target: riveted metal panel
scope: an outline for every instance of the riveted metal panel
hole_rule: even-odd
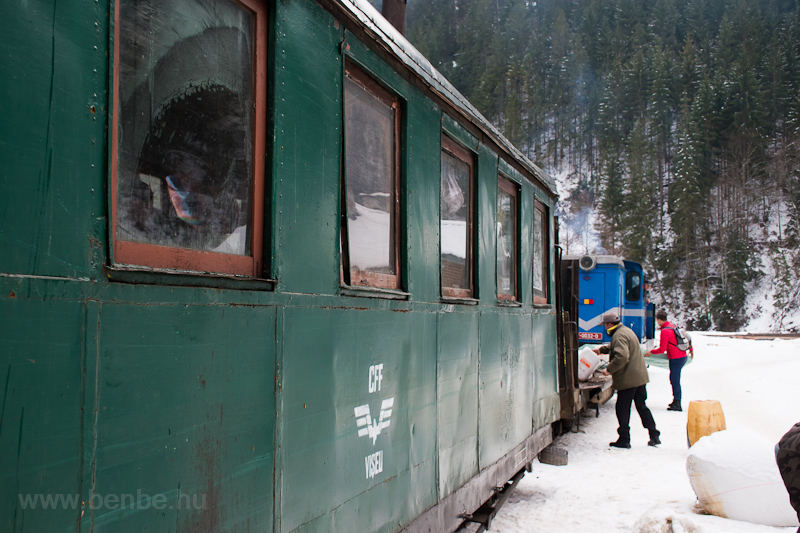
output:
[[[435,375],[436,365],[435,314],[386,310],[306,308],[286,308],[283,321],[283,362],[281,388],[281,531],[333,531],[388,531],[409,521],[435,503],[436,497],[433,465],[436,441]]]
[[[497,302],[496,275],[497,266],[496,257],[497,235],[496,224],[498,169],[497,155],[484,145],[480,145],[479,149],[477,169],[478,174],[476,191],[477,197],[476,227],[477,237],[477,291],[482,303],[492,305]]]
[[[440,500],[460,487],[478,472],[478,380],[479,350],[479,317],[476,313],[444,312],[439,315],[438,350],[438,410],[439,496]]]
[[[272,523],[272,498],[275,350],[275,308],[190,305],[148,305],[106,304],[100,308],[99,350],[97,357],[97,390],[92,471],[92,495],[135,495],[135,509],[115,509],[107,506],[94,510],[87,521],[94,531],[226,531],[245,528],[268,529]]]
[[[84,340],[83,327],[85,320],[96,325],[96,305],[70,301],[54,301],[30,300],[17,293],[16,288],[4,283],[0,297],[0,419],[0,531],[60,531],[67,523],[73,531],[80,514],[83,459],[86,433],[82,431],[83,426],[84,386],[92,387],[84,381]],[[67,498],[74,504],[57,505],[45,510],[43,498]],[[30,499],[39,499],[30,505]]]
[[[480,417],[479,432],[481,469],[498,460],[531,433],[531,383],[533,359],[529,316],[518,313],[500,313],[484,312],[481,317],[480,404]]]
[[[439,182],[441,159],[441,133],[439,121],[440,111],[431,101],[418,97],[407,100],[407,135],[405,144],[406,148],[408,167],[404,174],[406,206],[405,218],[406,236],[406,253],[408,269],[408,289],[418,301],[438,301],[441,293],[439,256],[440,232]],[[427,194],[420,194],[420,191],[431,191]]]
[[[90,277],[103,261],[106,254],[101,244],[104,229],[105,125],[108,114],[106,95],[108,34],[108,3],[67,0],[62,2],[4,2],[0,19],[0,71],[3,75],[0,91],[0,158],[2,165],[0,180],[2,221],[0,228],[0,272],[72,277]]]
[[[306,2],[284,2],[278,4],[275,20],[276,46],[273,51],[275,64],[275,78],[273,100],[275,105],[274,185],[275,246],[273,252],[274,275],[281,281],[278,289],[287,291],[333,294],[339,289],[339,204],[342,145],[341,140],[342,120],[341,116],[342,74],[340,45],[343,38],[343,29],[325,11]]]
[[[522,181],[520,195],[519,220],[520,246],[519,287],[520,299],[527,308],[533,303],[533,234],[532,230],[533,226],[533,215],[534,211],[533,188],[531,184],[526,181]]]

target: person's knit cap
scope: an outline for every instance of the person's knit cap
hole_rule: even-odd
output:
[[[615,313],[607,313],[603,315],[602,319],[602,323],[605,324],[607,323],[612,324],[616,324],[620,322],[620,320],[619,316]]]

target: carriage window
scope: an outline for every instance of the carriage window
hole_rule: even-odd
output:
[[[547,209],[544,204],[536,200],[534,204],[534,233],[533,237],[534,259],[534,304],[548,304],[548,291],[549,245],[548,240]]]
[[[442,296],[471,297],[473,293],[472,286],[472,250],[473,220],[472,199],[474,164],[472,154],[447,137],[442,136],[442,147],[440,207],[441,271]]]
[[[628,301],[639,301],[641,293],[641,273],[634,271],[630,271],[626,273],[625,294],[625,299]]]
[[[518,219],[518,201],[519,189],[518,185],[500,175],[498,182],[497,211],[497,286],[498,298],[505,300],[517,300]]]
[[[113,133],[112,185],[115,262],[161,268],[253,275],[261,275],[265,110],[266,10],[263,0],[122,0],[117,3],[116,18]]]
[[[342,270],[343,276],[350,275],[342,281],[351,285],[368,286],[395,289],[400,288],[399,264],[399,143],[400,111],[398,99],[353,65],[347,64],[344,85],[345,113],[344,118],[345,140],[345,185],[346,197],[343,201],[343,211],[346,218],[342,233],[342,258],[346,265]]]

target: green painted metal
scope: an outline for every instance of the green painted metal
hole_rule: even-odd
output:
[[[369,510],[352,516],[355,526],[372,531],[391,530],[391,524],[403,523],[435,503],[433,467],[435,449],[435,411],[436,314],[342,309],[289,308],[285,310],[283,337],[282,411],[279,415],[282,433],[281,531],[293,531],[310,522],[319,524],[310,530],[336,530],[331,526],[358,509]],[[387,426],[375,435],[359,435],[357,407],[366,406],[374,424],[380,418],[386,401],[391,402]],[[368,469],[368,459],[377,453],[382,462],[379,468]],[[415,498],[387,499],[385,491],[397,494],[415,494]],[[418,478],[427,472],[424,481]],[[409,484],[415,478],[417,486]]]
[[[328,13],[308,2],[277,2],[274,19],[275,45],[272,51],[274,58],[274,127],[273,206],[274,226],[273,275],[279,280],[282,291],[336,294],[339,282],[339,180],[341,164],[341,99],[333,95],[341,95],[341,44],[344,29],[335,27]],[[286,254],[285,249],[293,249],[296,253]]]
[[[479,316],[473,312],[458,312],[454,309],[440,313],[438,324],[438,368],[437,373],[438,409],[439,497],[443,498],[462,486],[479,471],[478,452],[478,428],[480,340]]]
[[[155,498],[162,494],[167,510],[144,509],[134,512],[110,509],[96,510],[92,521],[96,531],[139,530],[233,530],[247,525],[253,529],[268,528],[272,522],[271,503],[274,423],[275,309],[208,305],[137,305],[108,303],[99,309],[96,390],[96,409],[93,475],[95,494],[136,494],[140,490]]]
[[[73,301],[41,300],[13,296],[4,286],[0,326],[1,349],[0,354],[0,407],[2,411],[0,430],[0,528],[4,531],[60,531],[69,526],[72,531],[80,512],[74,509],[59,508],[43,512],[22,512],[18,494],[81,494],[87,433],[83,414],[84,396],[83,346],[85,339],[82,326],[87,318],[96,315],[96,306]]]
[[[552,390],[557,390],[558,385],[556,339],[552,332],[555,330],[557,317],[554,310],[546,309],[533,316],[532,341],[535,348],[533,375],[533,423],[534,431],[544,427],[559,418],[560,403],[557,395],[552,394]]]
[[[46,2],[4,4],[0,25],[0,70],[3,74],[0,84],[0,163],[0,190],[4,191],[0,206],[0,272],[75,278],[94,276],[105,259],[101,235],[105,228],[105,132],[108,115],[106,83],[107,75],[108,7],[105,3]]]
[[[522,313],[486,312],[481,315],[481,330],[480,347],[481,351],[480,370],[479,460],[483,469],[509,452],[532,431],[531,401],[532,362],[530,320]]]
[[[530,230],[521,231],[520,307],[498,306],[495,287],[497,175],[501,169],[520,182],[522,228],[530,226],[534,197],[553,208],[553,193],[498,158],[498,146],[455,119],[459,114],[431,95],[358,28],[311,0],[270,3],[267,219],[268,274],[277,283],[149,272],[121,272],[109,263],[109,81],[113,66],[113,4],[47,0],[7,5],[0,27],[0,114],[5,118],[0,126],[0,345],[0,531],[396,531],[461,488],[558,417],[554,308],[532,306]],[[400,97],[403,109],[403,289],[411,296],[398,299],[358,297],[340,288],[341,75],[345,56],[358,63]],[[441,301],[439,277],[439,182],[443,128],[477,153],[475,259],[477,304],[461,305]],[[23,505],[19,495],[76,496],[76,504],[47,510]],[[376,423],[384,406],[386,427],[359,435],[365,405]]]
[[[431,190],[431,178],[435,175],[439,181],[441,160],[441,134],[439,122],[441,110],[429,100],[417,97],[406,101],[406,118],[407,134],[405,144],[408,164],[403,175],[406,204],[405,217],[405,258],[408,275],[406,286],[415,301],[437,302],[442,294],[439,281],[440,269],[439,263],[430,261],[426,258],[438,257],[440,248],[439,220],[439,204],[440,196],[437,189],[436,194],[419,194],[419,191]]]
[[[442,130],[470,150],[477,151],[479,142],[478,139],[455,120],[448,115],[444,114],[442,117]]]

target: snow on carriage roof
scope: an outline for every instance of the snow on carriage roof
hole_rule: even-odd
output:
[[[535,176],[553,195],[557,195],[556,183],[551,176],[532,162],[494,127],[441,73],[437,71],[427,59],[366,0],[332,0],[336,5],[340,6],[349,17],[372,33],[376,40],[420,78],[428,87],[448,101],[469,120],[495,142],[529,172]]]

